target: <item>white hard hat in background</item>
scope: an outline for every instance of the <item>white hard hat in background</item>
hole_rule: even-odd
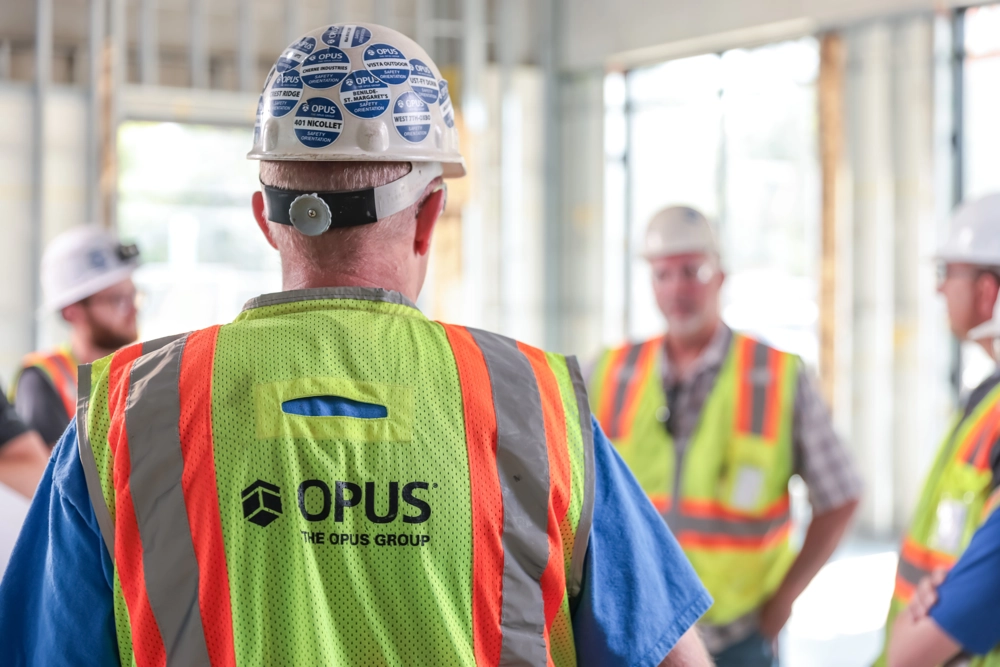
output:
[[[78,302],[130,277],[138,265],[138,249],[133,245],[122,245],[113,234],[95,225],[86,225],[69,230],[59,235],[47,247],[41,260],[41,279],[45,308],[54,311]]]
[[[948,239],[939,249],[934,258],[942,263],[963,263],[987,267],[1000,267],[1000,194],[993,194],[961,205],[953,217]]]
[[[434,178],[462,177],[466,174],[447,83],[425,50],[414,41],[395,30],[372,24],[340,24],[320,27],[307,33],[288,47],[271,70],[259,101],[253,146],[248,159],[302,161],[392,161],[413,163],[412,172],[392,183],[356,193],[316,193],[263,186],[269,221],[292,225],[303,234],[315,236],[332,227],[374,223],[412,205]]]
[[[642,256],[648,260],[663,257],[687,254],[706,254],[718,257],[719,251],[715,235],[707,218],[696,209],[686,206],[671,206],[658,211],[650,221],[647,228]]]

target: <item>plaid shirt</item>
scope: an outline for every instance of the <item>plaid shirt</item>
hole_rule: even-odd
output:
[[[829,411],[810,374],[803,369],[799,375],[795,393],[792,435],[794,470],[807,483],[813,514],[821,514],[840,507],[859,498],[862,490],[862,482],[849,454],[834,430]],[[683,455],[695,430],[703,407],[714,385],[729,351],[733,335],[729,327],[722,324],[709,344],[684,378],[678,377],[671,367],[665,354],[661,374],[665,391],[670,398],[675,449],[679,460]],[[709,652],[717,653],[753,634],[758,628],[758,612],[755,611],[725,626],[698,625]]]

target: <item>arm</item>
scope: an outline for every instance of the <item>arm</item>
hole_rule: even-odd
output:
[[[857,507],[858,501],[855,500],[813,518],[807,531],[801,551],[773,596],[764,606],[761,611],[761,633],[771,640],[776,637],[790,616],[792,603],[798,598],[832,554],[842,537]]]
[[[5,485],[24,496],[30,499],[34,493],[48,462],[49,453],[43,442],[34,431],[27,431],[0,446],[0,483]]]
[[[933,667],[945,662],[958,654],[962,648],[927,614],[937,601],[937,587],[943,583],[945,576],[945,570],[937,570],[929,577],[924,578],[918,586],[911,603],[903,613],[899,614],[894,624],[888,654],[888,667]]]
[[[793,453],[796,470],[808,485],[814,515],[806,535],[801,552],[772,598],[761,608],[761,630],[765,637],[775,638],[790,616],[791,606],[832,554],[843,535],[857,507],[862,489],[861,480],[844,445],[834,430],[829,410],[809,374],[801,370],[796,388],[792,429]]]
[[[663,661],[659,667],[711,667],[712,662],[696,630],[692,627],[681,638]]]

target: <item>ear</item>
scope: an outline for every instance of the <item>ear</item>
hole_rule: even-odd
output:
[[[260,229],[272,248],[277,249],[277,246],[271,234],[266,215],[262,192],[258,190],[253,193],[252,198],[252,208],[254,217]]]
[[[993,273],[983,273],[979,278],[976,285],[977,289],[979,315],[986,321],[992,319],[994,310],[994,306],[1000,293],[1000,280]]]
[[[422,256],[429,252],[434,227],[444,209],[446,198],[446,186],[442,181],[424,200],[417,211],[416,226],[413,249],[415,254]]]
[[[62,318],[69,324],[74,324],[82,319],[83,305],[78,302],[65,307],[60,312]]]

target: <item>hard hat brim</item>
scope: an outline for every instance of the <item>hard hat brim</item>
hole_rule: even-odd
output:
[[[126,265],[82,282],[70,290],[63,292],[58,298],[45,300],[42,309],[49,312],[57,312],[68,306],[75,304],[105,289],[131,277],[139,265]]]

